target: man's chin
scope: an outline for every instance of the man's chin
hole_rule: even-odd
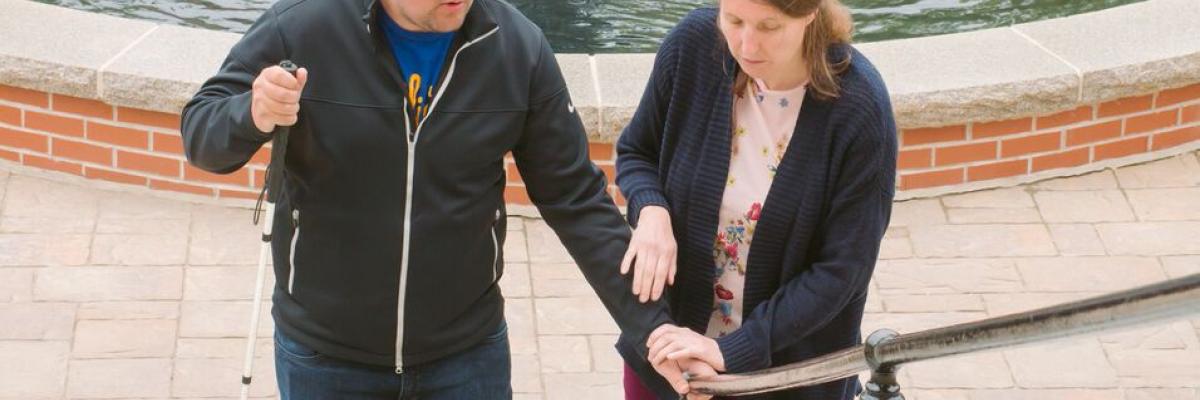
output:
[[[435,27],[436,31],[445,33],[458,31],[464,25],[465,16],[459,16],[461,17],[449,18],[439,22]]]

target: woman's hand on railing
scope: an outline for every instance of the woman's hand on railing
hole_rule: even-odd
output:
[[[649,349],[648,359],[657,372],[665,378],[679,394],[687,394],[689,400],[709,400],[711,396],[690,393],[689,379],[709,378],[716,377],[719,371],[724,371],[724,360],[715,341],[688,329],[669,324],[665,324],[653,331],[646,342]]]
[[[646,206],[640,210],[637,227],[633,232],[629,246],[623,258],[620,269],[621,274],[628,274],[632,265],[633,271],[632,293],[639,296],[639,300],[644,303],[650,300],[656,301],[660,299],[666,285],[673,285],[676,268],[677,247],[673,233],[669,211],[662,206]]]
[[[717,343],[714,339],[705,336],[686,328],[665,324],[653,331],[647,341],[649,360],[652,364],[658,364],[667,360],[676,361],[691,359],[702,361],[718,371],[725,371],[725,366],[723,356]]]

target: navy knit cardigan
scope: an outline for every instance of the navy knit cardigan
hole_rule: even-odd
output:
[[[729,373],[740,373],[803,360],[859,344],[861,321],[869,282],[889,219],[894,192],[897,144],[894,118],[885,85],[871,63],[851,46],[841,45],[829,50],[830,59],[852,59],[847,70],[840,76],[840,97],[821,101],[809,91],[802,106],[796,129],[764,203],[747,266],[742,328],[717,340]],[[678,270],[674,287],[669,288],[666,300],[675,323],[703,333],[713,310],[714,246],[719,210],[729,166],[734,82],[738,66],[719,37],[716,9],[706,8],[689,13],[662,43],[640,105],[617,143],[617,182],[628,201],[629,221],[636,226],[639,211],[648,204],[668,207],[678,248]],[[637,339],[623,336],[616,347],[643,382],[663,398],[672,398],[670,388],[642,358]],[[859,389],[857,379],[848,379],[773,395],[767,398],[820,399],[852,399]]]

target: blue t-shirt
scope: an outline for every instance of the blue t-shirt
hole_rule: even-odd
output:
[[[394,56],[398,63],[407,85],[408,111],[414,130],[428,113],[434,96],[434,87],[437,83],[447,52],[454,38],[455,32],[414,32],[403,29],[393,19],[384,17],[385,32]]]

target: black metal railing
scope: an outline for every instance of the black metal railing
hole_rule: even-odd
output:
[[[894,375],[898,367],[903,364],[1004,347],[1008,347],[1180,318],[1200,313],[1200,273],[1132,289],[1034,310],[902,335],[887,329],[878,330],[868,337],[865,344],[801,362],[750,373],[721,375],[715,378],[694,380],[690,383],[695,392],[717,395],[742,395],[762,393],[812,385],[854,376],[869,369],[873,376],[865,385],[861,400],[889,400],[904,399]]]

